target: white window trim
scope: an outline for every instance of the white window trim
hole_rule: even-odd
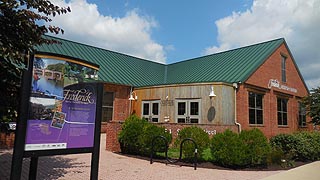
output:
[[[158,118],[158,122],[160,122],[161,108],[160,109],[161,103],[161,101],[159,100],[144,100],[146,101],[142,101],[141,106],[141,117],[146,118],[149,122],[153,122],[152,119],[153,118]],[[153,108],[152,110],[153,107],[152,106],[153,103],[158,103],[158,115],[153,115],[152,112]],[[148,115],[144,115],[143,113],[144,109],[144,104],[145,104],[148,103],[149,105],[149,113]]]
[[[111,108],[112,110],[112,118],[111,116],[112,119],[110,121],[114,120],[114,106],[115,96],[115,92],[113,92],[105,91],[113,94],[112,96],[113,102],[112,104],[114,105],[110,106],[102,105],[102,112],[103,114],[103,109],[106,108]],[[109,120],[105,121],[106,122]]]
[[[194,118],[192,119],[198,119],[198,123],[191,123],[191,121],[190,120],[190,124],[201,124],[201,99],[176,99],[175,102],[175,122],[178,123],[178,119],[180,118],[184,118],[189,117],[190,119]],[[197,115],[190,115],[191,108],[190,106],[191,102],[198,102],[199,108],[199,114]],[[184,115],[178,115],[178,103],[181,102],[185,102],[186,104],[186,114]]]
[[[264,117],[264,94],[253,92],[255,91],[249,91],[248,94],[248,100],[249,101],[250,96],[250,92],[251,93],[255,94],[255,107],[250,107],[249,102],[248,101],[248,107],[249,112],[250,114],[250,110],[254,110],[255,112],[255,122],[254,124],[250,123],[250,116],[249,119],[249,125],[264,125],[265,122]],[[260,108],[256,107],[257,101],[257,95],[261,95],[262,97],[262,107]],[[257,111],[260,110],[262,111],[262,124],[257,123]]]
[[[281,124],[278,123],[280,122],[277,122],[278,126],[281,127],[281,126],[284,127],[288,127],[289,125],[289,106],[288,108],[289,103],[289,99],[284,98],[280,97],[277,97],[277,121],[279,117],[278,118],[278,113],[281,113],[282,115]],[[281,107],[282,105],[282,100],[285,100],[286,102],[286,110],[285,112],[283,108],[282,110],[282,106],[280,111],[279,112],[278,107],[278,99],[281,99]],[[288,115],[286,117],[286,124],[284,124],[283,114],[284,114]]]

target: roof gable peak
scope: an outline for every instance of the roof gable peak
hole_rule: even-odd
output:
[[[269,41],[264,41],[253,44],[248,45],[235,48],[231,49],[218,52],[202,56],[194,58],[188,59],[187,59],[180,61],[169,64],[168,65],[176,64],[181,63],[188,61],[190,61],[204,58],[212,56],[221,54],[228,53],[235,51],[237,51],[243,49],[249,48],[255,46],[264,44],[269,43],[276,41],[280,41],[285,42],[285,39],[283,38],[275,38],[277,39],[267,40]]]

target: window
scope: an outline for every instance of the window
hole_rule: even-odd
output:
[[[300,102],[298,103],[299,109],[298,120],[300,128],[301,127],[306,127],[306,115],[305,106]]]
[[[176,119],[178,123],[199,123],[200,119],[200,99],[192,99],[188,100],[177,100],[176,103]]]
[[[286,76],[286,57],[285,56],[281,56],[281,68],[282,82],[286,82],[287,81]]]
[[[142,104],[142,117],[146,119],[151,122],[159,122],[160,114],[160,101],[156,100],[158,101],[143,101]]]
[[[249,124],[263,124],[263,95],[261,94],[256,93],[252,92],[249,92]]]
[[[287,118],[288,118],[287,116],[288,112],[287,114],[287,108],[288,100],[283,98],[277,98],[277,111],[278,121],[278,125],[288,126],[286,125],[288,125]]]
[[[104,92],[103,94],[102,111],[102,121],[104,122],[108,122],[112,120],[113,116],[113,109],[114,93],[112,92]]]

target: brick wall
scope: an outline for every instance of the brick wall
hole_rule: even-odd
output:
[[[241,124],[243,129],[259,128],[268,138],[281,133],[290,133],[301,130],[312,130],[312,125],[308,124],[306,128],[300,128],[298,125],[298,103],[302,98],[308,94],[307,88],[306,88],[294,62],[286,46],[283,43],[252,75],[248,80],[240,85],[237,94],[237,119]],[[249,90],[250,91],[263,94],[263,125],[249,125],[248,94]],[[285,97],[288,101],[288,126],[278,126],[277,115],[277,97]],[[297,93],[286,90],[279,89],[274,87],[270,89],[268,86],[270,79],[277,79],[280,83],[282,85],[297,89]],[[281,55],[287,55],[286,66],[286,70],[287,82],[281,82]],[[307,121],[311,120],[309,117]]]
[[[13,132],[5,133],[7,132],[0,132],[0,149],[4,148],[7,149],[13,148],[14,146],[15,133]]]
[[[106,126],[106,150],[114,152],[120,152],[120,145],[118,141],[118,134],[121,130],[121,126],[123,122],[108,122]],[[201,124],[197,124],[197,126],[203,129],[207,132],[210,136],[211,137],[217,133],[219,133],[223,132],[227,129],[230,129],[235,132],[238,132],[238,127],[234,125],[217,125]],[[168,123],[155,123],[153,124],[161,126],[166,127],[167,131],[171,132],[173,139],[173,143],[175,139],[176,139],[178,131],[186,127],[194,126],[194,124],[188,124]]]
[[[130,87],[129,86],[110,84],[105,84],[104,87],[104,91],[110,92],[114,92],[113,112],[113,119],[111,120],[120,121],[124,121],[129,115],[129,105],[130,101],[128,100],[130,91]],[[105,121],[110,121],[110,119],[106,120],[102,120]]]
[[[122,122],[121,121],[117,122],[112,121],[107,123],[106,124],[106,150],[114,152],[120,152],[120,145],[118,141],[118,135],[121,129]]]
[[[107,122],[102,122],[101,125],[101,131],[100,132],[102,133],[106,133],[107,127]]]
[[[235,132],[238,132],[238,127],[234,125],[220,125],[202,124],[196,124],[196,126],[201,128],[206,132],[208,133],[210,137],[211,137],[217,133],[221,133],[225,131],[227,129],[229,129]],[[184,128],[188,127],[195,126],[195,124],[190,124],[172,123],[155,123],[155,125],[157,125],[165,127],[167,130],[167,131],[171,132],[173,140],[174,141],[177,137],[179,131]]]

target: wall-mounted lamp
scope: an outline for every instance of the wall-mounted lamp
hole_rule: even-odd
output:
[[[211,98],[216,97],[216,94],[214,92],[214,87],[212,85],[211,88],[209,96]]]
[[[130,96],[128,100],[132,101],[133,100],[137,100],[138,98],[138,97],[134,91],[133,92],[131,87]]]
[[[236,90],[238,87],[238,83],[233,83],[233,86]],[[240,81],[240,83],[241,83],[241,82]]]

